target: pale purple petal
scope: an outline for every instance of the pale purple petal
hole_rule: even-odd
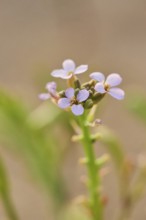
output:
[[[79,74],[83,73],[88,70],[88,65],[81,65],[77,67],[74,72],[75,74]]]
[[[68,74],[65,70],[61,69],[59,69],[52,71],[51,74],[53,77],[60,78],[65,78],[69,75]]]
[[[90,78],[91,78],[97,81],[101,82],[105,81],[105,77],[103,73],[99,72],[94,72],[90,74]]]
[[[81,104],[77,105],[73,104],[75,105],[72,105],[71,109],[73,113],[73,114],[79,116],[77,115],[82,115],[84,111],[84,109],[82,105]]]
[[[68,88],[65,92],[66,97],[70,99],[74,97],[74,92],[75,92],[73,88]]]
[[[39,98],[42,100],[46,100],[50,98],[50,94],[48,93],[41,93],[40,95],[39,93]]]
[[[85,89],[81,90],[80,90],[77,95],[77,98],[78,102],[82,102],[86,100],[89,96],[89,91]]]
[[[46,84],[46,89],[49,91],[56,90],[57,85],[56,82],[50,82]]]
[[[110,85],[112,87],[119,85],[122,81],[122,79],[120,75],[116,73],[111,73],[113,74],[110,74],[107,78],[105,83],[108,85]]]
[[[111,96],[119,100],[120,100],[124,99],[125,93],[122,89],[116,88],[111,88],[108,92]]]
[[[58,105],[59,107],[63,109],[64,109],[70,106],[71,102],[70,104],[70,99],[66,98],[61,98],[60,100],[59,98]]]
[[[68,72],[74,72],[75,68],[75,64],[73,60],[69,59],[68,59],[64,61],[62,65],[64,70]]]
[[[100,93],[106,93],[106,90],[104,88],[104,83],[100,82],[102,83],[97,83],[95,86],[95,90]]]
[[[50,94],[55,95],[56,95],[56,90],[57,84],[54,82],[50,82],[46,84],[46,88]]]

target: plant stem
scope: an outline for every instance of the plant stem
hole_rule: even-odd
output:
[[[92,212],[92,219],[95,220],[101,220],[103,219],[102,204],[100,194],[100,180],[99,169],[95,163],[96,159],[92,144],[92,142],[90,136],[90,132],[89,128],[86,124],[86,118],[84,114],[81,118],[80,116],[80,125],[83,133],[83,137],[82,142],[87,160],[87,167],[89,179],[89,184],[90,202],[90,208]]]

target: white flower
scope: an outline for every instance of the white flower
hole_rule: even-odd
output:
[[[57,85],[56,82],[48,82],[46,85],[46,89],[49,91],[47,93],[43,93],[39,94],[39,98],[42,100],[46,100],[50,98],[52,98],[56,99],[57,97],[57,93],[56,89]]]
[[[74,115],[82,115],[84,112],[84,107],[82,106],[82,102],[83,102],[88,99],[89,95],[89,91],[88,91],[85,89],[80,90],[75,98],[75,92],[74,88],[68,88],[65,92],[65,96],[64,98],[60,98],[58,102],[58,106],[63,109],[70,107],[71,107],[71,111],[72,111]]]
[[[102,94],[107,93],[111,95],[113,97],[119,100],[120,100],[124,99],[125,93],[122,89],[115,87],[115,86],[119,85],[122,81],[122,79],[120,75],[116,73],[114,73],[110,74],[105,80],[105,76],[101,73],[99,72],[95,72],[91,74],[90,73],[90,77],[95,80],[98,81],[96,85],[95,86],[95,90],[100,93]]]
[[[69,59],[66,60],[62,63],[63,69],[58,69],[54,70],[51,74],[52,76],[57,78],[68,79],[72,77],[73,75],[80,74],[86,71],[87,71],[88,67],[88,65],[81,65],[77,67],[76,66],[73,60]]]

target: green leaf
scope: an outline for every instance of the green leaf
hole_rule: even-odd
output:
[[[39,125],[39,120],[35,121],[37,117],[30,117],[34,119],[30,121],[29,112],[26,108],[21,102],[16,100],[0,90],[0,141],[7,144],[14,151],[20,153],[23,158],[28,166],[32,174],[37,177],[39,181],[43,183],[48,192],[52,194],[56,204],[61,205],[66,198],[67,193],[64,184],[63,177],[61,176],[59,160],[59,156],[60,151],[55,149],[59,146],[56,146],[57,140],[53,141],[52,135],[51,128],[49,133],[46,133],[46,130],[41,128],[45,126]],[[55,114],[53,119],[54,121],[56,116],[57,118],[59,114]],[[52,118],[51,113],[55,111],[51,111],[49,117]],[[50,124],[52,121],[50,119]]]
[[[17,217],[16,211],[11,200],[10,196],[10,192],[7,178],[6,173],[6,171],[3,163],[1,157],[0,159],[0,196],[2,200],[4,207],[8,216],[11,220],[18,220],[18,215]]]

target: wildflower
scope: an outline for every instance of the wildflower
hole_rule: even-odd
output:
[[[57,85],[56,84],[55,82],[50,82],[46,84],[46,88],[48,91],[48,93],[43,93],[39,94],[39,98],[43,100],[48,100],[46,99],[52,98],[57,99],[58,97],[56,90]]]
[[[65,96],[67,97],[61,98],[60,98],[58,102],[58,106],[63,109],[70,107],[71,107],[71,109],[74,115],[82,115],[84,111],[84,109],[81,103],[88,99],[89,95],[89,92],[85,89],[79,90],[79,91],[76,96],[75,94],[75,90],[72,88],[68,88],[65,92]]]
[[[87,71],[88,67],[88,65],[81,65],[77,67],[76,66],[73,60],[69,59],[66,60],[62,63],[63,69],[57,69],[52,72],[51,75],[54,77],[65,79],[70,79],[73,75],[80,74],[86,71]]]
[[[93,72],[95,73],[90,74],[90,77],[95,80],[98,81],[95,86],[96,87],[94,87],[97,92],[102,94],[107,93],[111,95],[113,97],[119,100],[125,99],[124,98],[125,93],[122,89],[115,87],[115,86],[119,85],[122,81],[122,79],[120,75],[116,73],[113,73],[108,76],[106,80],[105,77],[102,73],[98,72]]]

